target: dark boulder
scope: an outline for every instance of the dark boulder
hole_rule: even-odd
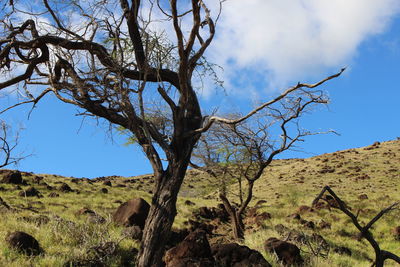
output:
[[[107,180],[103,182],[103,185],[108,186],[110,186],[111,188],[112,184],[111,181]]]
[[[6,242],[9,247],[17,250],[28,255],[38,255],[43,252],[42,251],[38,242],[35,238],[30,235],[26,233],[17,231],[12,233],[8,234],[6,238]]]
[[[72,188],[67,184],[66,183],[62,183],[59,188],[59,191],[66,193],[69,192],[73,192]]]
[[[118,224],[126,226],[130,226],[137,225],[142,229],[143,229],[150,207],[150,206],[144,199],[140,198],[136,198],[128,201],[120,205],[116,211],[113,215],[113,221]]]
[[[177,245],[183,241],[189,234],[190,233],[189,230],[185,229],[172,229],[170,235],[170,236],[166,245],[166,250],[167,250]]]
[[[277,239],[278,238],[269,238],[265,243],[264,247],[267,252],[271,253],[275,253],[280,261],[285,265],[300,265],[304,262],[300,254],[300,249],[295,245],[291,243]]]
[[[340,247],[336,247],[333,249],[333,253],[334,252],[338,254],[351,256],[352,254],[351,250],[349,248],[342,246],[338,246]]]
[[[37,196],[35,197],[40,197],[41,195],[39,191],[33,187],[29,187],[29,188],[25,190],[20,192],[19,195],[19,196],[24,197],[32,197]]]
[[[102,188],[101,187],[100,192],[106,194],[108,193],[108,189],[106,188]]]
[[[199,230],[189,234],[183,241],[176,246],[172,248],[165,253],[164,260],[166,267],[183,267],[190,266],[205,267],[209,267],[214,266],[214,260],[212,256],[211,249],[205,233],[204,231]]]
[[[227,244],[217,244],[212,246],[211,250],[217,266],[223,266],[246,267],[269,267],[271,266],[263,257],[260,252],[251,249],[246,246],[242,246],[238,244],[234,243]]]
[[[136,225],[134,225],[123,229],[122,234],[125,236],[135,240],[139,240],[139,242],[142,238],[143,233],[142,229],[138,226]]]
[[[45,177],[39,176],[34,176],[32,180],[33,182],[33,183],[37,184],[41,184],[44,178]]]
[[[195,203],[189,200],[187,200],[183,203],[188,206],[192,206],[196,204]]]
[[[4,171],[3,174],[3,178],[1,181],[2,183],[19,184],[24,184],[24,182],[22,178],[21,172],[17,171],[18,170],[14,171],[10,170],[8,171]]]

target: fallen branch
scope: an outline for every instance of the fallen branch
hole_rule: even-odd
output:
[[[385,260],[390,259],[395,261],[400,264],[400,257],[388,251],[382,250],[370,231],[369,230],[372,226],[375,223],[385,214],[393,210],[399,206],[400,202],[395,203],[382,210],[364,226],[361,226],[356,215],[355,215],[348,209],[344,203],[329,186],[325,186],[317,197],[312,201],[312,206],[315,206],[320,199],[322,199],[323,195],[327,192],[335,199],[339,206],[339,209],[344,213],[351,219],[353,223],[360,232],[360,238],[365,238],[370,244],[373,248],[375,253],[376,258],[374,264],[371,266],[383,267]]]

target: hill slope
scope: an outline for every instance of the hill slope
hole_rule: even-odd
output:
[[[337,209],[325,209],[309,212],[301,212],[301,216],[304,220],[311,221],[316,225],[313,230],[287,216],[299,211],[300,206],[309,205],[325,185],[329,185],[354,211],[359,210],[359,218],[365,223],[384,207],[396,201],[400,201],[400,140],[379,143],[363,148],[351,149],[304,159],[275,160],[256,184],[252,203],[262,200],[267,201],[258,210],[270,213],[272,218],[264,221],[260,227],[248,225],[245,244],[262,252],[269,262],[279,266],[274,256],[263,251],[263,242],[270,237],[287,238],[288,231],[280,231],[278,227],[302,233],[307,236],[314,234],[322,235],[331,248],[343,246],[350,248],[353,256],[343,255],[330,251],[326,254],[314,255],[311,248],[316,245],[297,242],[309,266],[369,266],[373,257],[372,250],[365,241],[356,241],[357,231],[348,218]],[[134,253],[133,249],[138,247],[138,242],[123,237],[122,228],[111,224],[110,214],[123,202],[134,197],[142,197],[150,202],[153,184],[151,174],[134,177],[102,177],[91,180],[45,174],[35,174],[23,172],[22,177],[29,185],[0,184],[0,196],[10,209],[0,205],[0,250],[0,266],[64,266],[69,262],[84,262],[91,259],[95,247],[110,241],[118,242],[118,250],[105,260],[107,266],[129,266]],[[218,204],[214,180],[200,171],[189,170],[181,191],[178,203],[178,215],[175,222],[175,227],[180,228],[186,227],[186,220],[192,216],[193,211],[202,206],[214,206]],[[3,239],[10,231],[25,231],[36,237],[46,252],[43,256],[31,258],[23,256],[7,248]],[[400,255],[399,241],[395,240],[391,231],[395,226],[399,226],[400,213],[395,211],[381,219],[372,230],[382,247]],[[91,209],[104,218],[106,223],[88,223],[89,217],[76,213],[83,208]],[[219,235],[230,241],[229,224],[218,227]],[[33,185],[40,193],[41,197],[26,197],[24,192]],[[61,192],[60,187],[64,182],[72,188],[73,192]],[[321,227],[321,223],[331,224],[331,229]],[[195,205],[191,206],[183,204],[188,199]],[[105,185],[103,181],[110,181],[112,186]]]

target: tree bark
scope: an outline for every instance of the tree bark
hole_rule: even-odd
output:
[[[176,208],[177,196],[185,175],[188,164],[188,161],[184,161],[173,165],[173,167],[169,167],[159,176],[157,187],[152,200],[152,204],[146,221],[137,262],[137,267],[157,267],[162,266],[162,259],[166,243],[169,237],[171,228],[177,213]]]

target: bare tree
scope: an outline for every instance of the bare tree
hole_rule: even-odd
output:
[[[378,243],[375,239],[370,231],[371,227],[384,215],[393,210],[398,208],[400,202],[396,202],[386,208],[382,210],[364,226],[361,225],[358,219],[358,214],[354,215],[345,204],[329,186],[325,186],[317,197],[313,200],[312,205],[313,207],[317,204],[319,200],[324,200],[323,196],[327,192],[332,196],[337,203],[340,210],[350,218],[353,224],[360,232],[360,238],[365,238],[370,244],[374,250],[375,254],[375,263],[371,266],[383,267],[386,260],[390,259],[400,264],[400,257],[388,251],[381,249]]]
[[[244,239],[243,215],[253,196],[254,183],[261,177],[265,170],[271,163],[275,156],[293,147],[307,136],[324,133],[322,132],[313,132],[300,128],[300,118],[310,111],[317,105],[323,105],[328,103],[328,98],[323,91],[298,89],[295,93],[280,99],[272,104],[265,107],[263,111],[249,119],[236,124],[216,124],[205,134],[201,137],[196,149],[193,154],[193,159],[196,163],[191,165],[197,168],[206,171],[220,183],[220,192],[219,196],[226,210],[230,216],[234,237],[238,239]],[[235,188],[236,193],[227,190],[228,185]],[[233,205],[232,198],[239,203],[237,207]]]
[[[138,258],[138,266],[160,266],[165,244],[175,217],[177,196],[185,175],[193,149],[202,133],[206,131],[216,122],[235,124],[245,120],[262,109],[300,89],[314,88],[329,80],[339,76],[341,72],[326,78],[315,84],[299,84],[289,89],[273,100],[265,103],[236,121],[213,116],[204,121],[197,95],[192,83],[194,75],[208,73],[209,68],[204,59],[204,54],[214,37],[218,11],[211,18],[211,13],[203,0],[194,0],[178,5],[177,0],[163,1],[154,0],[86,1],[55,1],[43,0],[30,7],[27,1],[10,1],[5,7],[1,21],[4,31],[0,35],[0,70],[6,79],[0,80],[0,89],[15,86],[25,98],[9,108],[28,103],[36,105],[48,94],[52,94],[63,102],[77,106],[82,110],[81,114],[103,119],[132,133],[137,144],[141,146],[153,169],[155,182],[155,188]],[[151,115],[160,102],[165,107],[167,119],[163,120]],[[165,31],[160,30],[158,22],[169,25],[175,39],[171,41]],[[166,157],[165,168],[159,153]],[[31,19],[20,20],[27,17]]]
[[[10,126],[5,123],[4,121],[0,121],[0,168],[2,168],[10,165],[14,165],[16,164],[25,157],[21,156],[16,156],[14,152],[18,144],[19,138],[18,131],[13,137],[12,132]]]

